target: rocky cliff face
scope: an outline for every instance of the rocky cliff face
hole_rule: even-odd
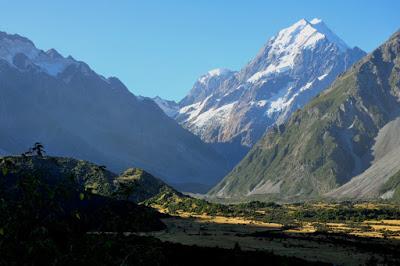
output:
[[[400,84],[400,34],[398,31],[383,45],[367,56],[348,71],[337,78],[333,85],[307,104],[303,110],[295,112],[287,122],[270,130],[254,147],[240,164],[209,193],[216,197],[250,197],[275,198],[283,200],[304,199],[319,197],[350,198],[377,198],[382,196],[387,198],[391,194],[382,195],[392,189],[383,189],[384,185],[400,168],[399,146]]]

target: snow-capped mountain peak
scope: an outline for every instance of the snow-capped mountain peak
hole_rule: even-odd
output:
[[[230,73],[234,72],[228,69],[222,68],[217,68],[209,71],[204,75],[200,77],[198,81],[201,83],[205,83],[212,78],[221,77],[222,77],[232,74]]]
[[[40,52],[36,48],[32,42],[27,39],[23,38],[18,35],[10,35],[4,32],[0,32],[0,59],[4,59],[10,63],[12,63],[13,58],[16,54],[20,53],[24,54],[27,58],[31,59],[37,57]]]
[[[20,58],[22,54],[26,60],[28,60],[42,71],[52,76],[56,76],[67,68],[69,65],[78,63],[74,59],[70,58],[65,58],[61,55],[54,49],[51,49],[45,52],[35,47],[35,45],[28,38],[22,37],[18,35],[14,35],[8,34],[4,32],[0,32],[0,59],[6,60],[9,64],[15,67],[21,66],[21,64],[16,64],[15,59]]]
[[[310,23],[313,27],[314,28],[324,35],[328,40],[334,43],[343,51],[344,51],[350,48],[344,41],[333,32],[327,26],[322,20],[318,18],[314,18],[314,19],[310,21]]]
[[[261,61],[266,62],[261,64],[262,69],[259,69],[250,75],[247,81],[253,83],[257,82],[262,78],[274,74],[289,71],[295,66],[297,58],[306,49],[310,50],[315,48],[320,42],[326,40],[336,46],[340,53],[342,53],[349,49],[346,43],[330,30],[321,19],[315,18],[310,22],[305,19],[302,19],[290,26],[278,32],[278,34],[269,40],[255,59],[254,62]]]
[[[337,76],[348,68],[365,54],[361,49],[351,49],[337,36],[329,29],[321,19],[315,18],[310,21],[302,19],[288,27],[283,29],[270,39],[255,57],[238,72],[219,69],[210,71],[198,79],[189,93],[180,103],[180,109],[175,119],[186,128],[200,136],[203,140],[217,145],[233,165],[243,154],[241,149],[251,147],[262,136],[267,128],[284,122],[292,112],[308,103],[312,98],[330,85]]]
[[[303,48],[310,47],[314,45],[320,40],[326,38],[331,42],[338,46],[343,52],[349,48],[347,44],[334,33],[330,30],[322,20],[318,18],[313,18],[310,22],[305,19],[300,20],[289,27],[281,30],[276,36],[272,38],[269,44],[275,48],[279,47],[283,48],[284,47],[288,48],[299,47]]]

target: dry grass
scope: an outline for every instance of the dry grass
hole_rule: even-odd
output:
[[[283,232],[292,233],[312,233],[316,232],[316,230],[312,223],[304,223],[298,228],[286,230]]]
[[[327,228],[329,232],[336,233],[342,233],[362,237],[386,238],[395,239],[400,239],[400,220],[371,220],[360,223],[323,223]],[[183,218],[191,218],[197,222],[195,223],[204,224],[237,225],[248,225],[261,228],[278,230],[282,228],[283,225],[278,223],[270,223],[254,220],[248,218],[240,217],[213,216],[205,214],[198,214],[187,212],[177,211],[177,216]],[[316,232],[316,225],[322,223],[304,222],[299,221],[301,225],[297,228],[285,230],[286,233],[312,233]],[[357,204],[357,208],[367,208],[371,209],[386,206],[385,204],[365,203]],[[318,208],[334,208],[338,204],[317,203],[312,206]],[[152,206],[162,213],[168,213],[168,210],[158,205]],[[289,205],[288,210],[294,210],[299,207]],[[268,215],[268,213],[264,211],[260,211],[257,213]]]
[[[189,212],[178,211],[175,217],[165,219],[168,229],[164,231],[151,234],[163,241],[175,242],[190,245],[197,245],[201,246],[231,248],[238,242],[242,250],[268,250],[280,255],[299,257],[307,260],[328,262],[340,265],[365,265],[371,257],[378,258],[382,262],[385,258],[372,249],[367,251],[351,243],[357,243],[361,241],[365,243],[373,243],[387,247],[386,245],[400,245],[400,231],[400,220],[375,220],[360,222],[329,222],[329,223],[297,221],[298,227],[282,231],[283,224],[262,222],[242,217],[230,217],[219,215],[213,216],[205,214],[197,214]],[[315,209],[330,209],[337,208],[338,204],[317,203],[310,206]],[[364,203],[357,205],[357,208],[379,209],[383,204]],[[295,205],[286,205],[287,212],[293,212],[303,207]],[[349,241],[350,244],[344,244],[347,238],[346,234],[360,239],[355,242]],[[256,211],[261,216],[268,216],[269,212],[264,210]],[[168,212],[168,210],[159,206],[153,206],[163,213]],[[283,233],[284,237],[272,237],[268,234],[277,234]],[[317,231],[320,227],[322,234],[311,234]],[[262,234],[253,234],[258,232]],[[267,235],[263,236],[266,231]]]
[[[381,224],[395,226],[400,226],[400,220],[367,220],[369,221],[364,221],[364,223],[369,224]]]
[[[314,227],[312,223],[304,223],[300,229],[293,229],[285,231],[289,236],[286,238],[277,238],[250,236],[253,232],[276,231],[275,226],[279,227],[279,224],[267,224],[266,227],[255,225],[241,219],[226,219],[223,217],[210,217],[202,215],[202,216],[187,218],[172,217],[172,218],[163,219],[169,229],[164,231],[151,233],[151,235],[156,237],[163,241],[175,242],[190,245],[213,247],[231,248],[238,242],[242,250],[264,250],[271,251],[278,255],[292,256],[305,259],[312,261],[320,261],[333,263],[337,265],[365,265],[371,256],[379,257],[379,255],[357,249],[356,247],[340,244],[335,244],[331,241],[323,241],[324,237],[315,238],[311,235],[307,238],[290,237],[291,235],[295,236],[301,233],[310,233],[315,231]],[[365,233],[359,232],[351,234],[366,237],[379,237],[379,233]],[[338,228],[346,228],[345,224],[337,224],[333,223],[329,225]],[[382,241],[378,239],[374,241]]]
[[[235,225],[249,225],[261,227],[272,228],[280,229],[282,226],[282,224],[274,223],[269,223],[253,220],[248,219],[241,217],[234,217],[216,216],[212,216],[205,214],[199,215],[186,212],[178,212],[180,218],[193,218],[197,220],[197,222],[204,223],[228,224]]]

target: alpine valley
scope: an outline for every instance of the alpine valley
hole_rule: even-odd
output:
[[[345,12],[331,4],[337,27],[344,25],[343,37],[354,33],[353,41],[368,49],[368,54],[359,48],[349,46],[320,19],[301,19],[269,39],[254,58],[239,70],[214,69],[199,77],[187,95],[178,102],[152,96],[176,97],[175,82],[203,64],[201,52],[188,54],[186,48],[195,49],[204,44],[192,41],[204,33],[213,50],[220,40],[231,45],[220,31],[224,29],[246,42],[252,40],[241,35],[242,30],[267,29],[269,23],[292,23],[288,5],[257,2],[257,6],[269,7],[258,11],[265,16],[235,12],[239,3],[214,4],[200,3],[152,3],[146,10],[147,1],[117,1],[100,5],[68,3],[43,5],[39,1],[26,10],[20,4],[16,13],[5,13],[0,22],[12,28],[22,24],[28,35],[40,31],[38,42],[54,39],[48,25],[65,35],[61,45],[72,45],[74,54],[83,49],[76,36],[105,41],[98,47],[89,46],[100,57],[93,60],[93,69],[104,58],[117,59],[124,47],[117,69],[143,87],[133,93],[117,77],[105,77],[97,73],[86,63],[58,53],[55,49],[40,50],[29,38],[0,31],[0,265],[61,265],[135,266],[238,265],[400,265],[400,30],[391,35],[367,36],[377,48],[373,50],[361,38],[372,22],[379,31],[387,30],[395,12],[381,1],[377,4],[365,3]],[[292,1],[293,13],[305,9],[315,12],[318,3],[307,6],[306,1]],[[185,57],[190,58],[183,71],[176,71],[175,62]],[[268,13],[273,5],[282,5],[279,14]],[[152,93],[150,89],[157,86],[169,91]],[[367,15],[372,6],[379,7],[372,17]],[[219,60],[220,51],[216,55],[204,60]],[[379,10],[386,8],[383,21]],[[0,5],[12,8],[12,1]],[[238,23],[245,25],[241,30],[234,26]],[[59,13],[61,8],[75,12]],[[102,67],[112,68],[108,61]]]

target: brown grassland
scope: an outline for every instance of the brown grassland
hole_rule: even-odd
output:
[[[259,215],[257,219],[249,217],[236,217],[229,215],[213,215],[180,210],[175,210],[170,217],[162,220],[167,226],[166,230],[149,234],[163,241],[192,245],[212,247],[232,248],[237,242],[243,250],[267,250],[279,255],[292,256],[312,261],[319,261],[331,263],[338,265],[364,265],[380,263],[385,266],[399,263],[400,259],[397,252],[400,247],[400,219],[388,219],[376,220],[324,222],[318,219],[314,221],[308,219],[303,221],[297,220],[290,225],[277,222],[264,222]],[[385,207],[397,207],[396,205],[376,203],[353,204],[356,209],[379,209]],[[315,203],[307,206],[318,210],[337,209],[339,205],[327,203]],[[304,205],[286,205],[285,211],[290,212],[298,211]],[[262,210],[255,210],[261,217],[271,215],[270,211]],[[152,206],[164,213],[169,213],[168,208],[160,206]]]

